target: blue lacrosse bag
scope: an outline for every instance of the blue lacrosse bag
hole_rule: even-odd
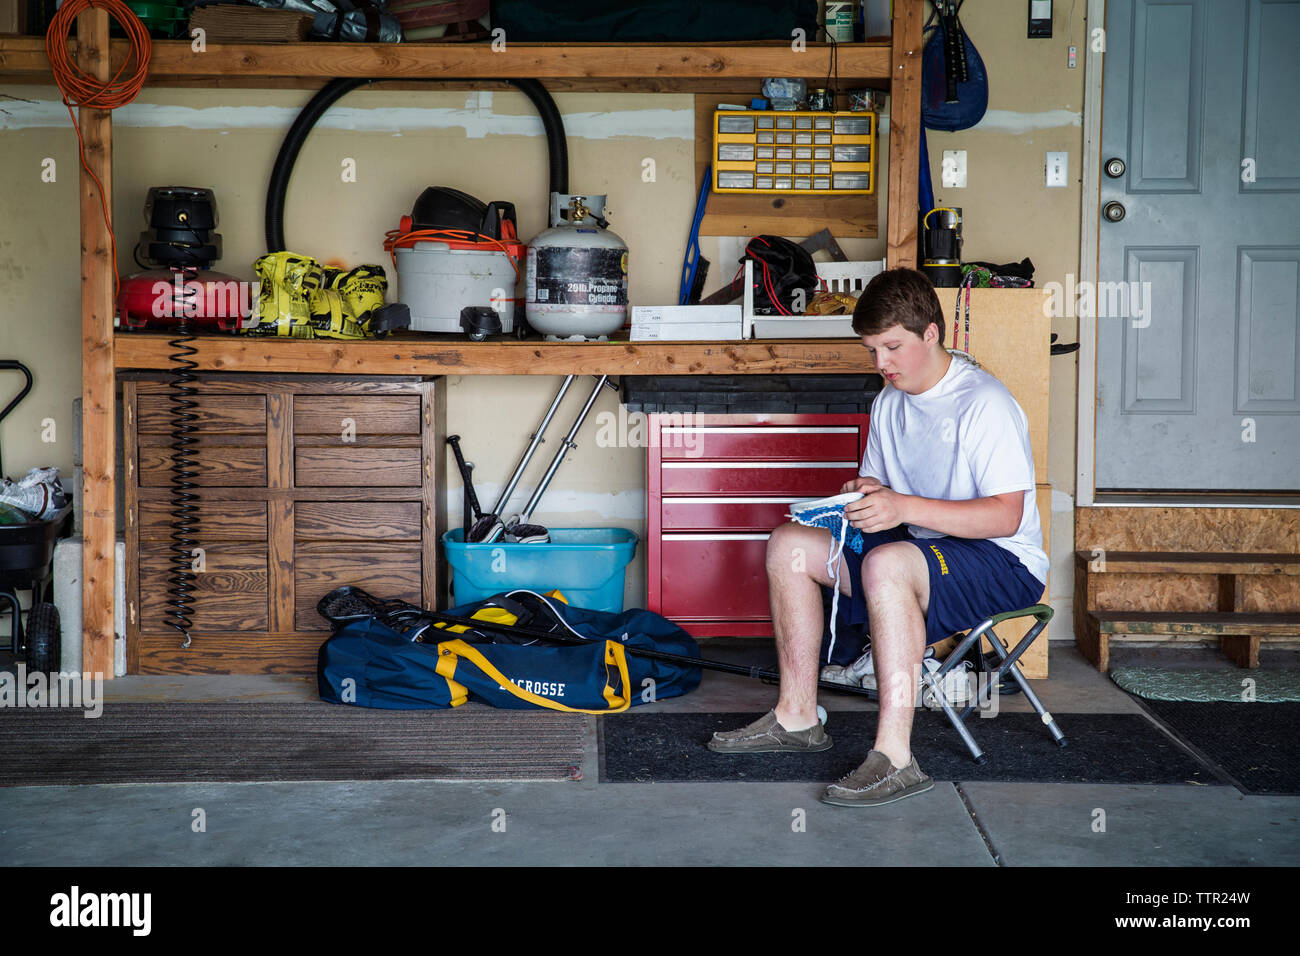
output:
[[[545,709],[598,714],[623,712],[630,706],[689,693],[701,683],[700,668],[640,657],[627,651],[640,647],[699,659],[699,646],[687,632],[656,613],[638,609],[615,613],[578,608],[551,600],[551,607],[587,644],[540,644],[488,643],[457,628],[446,628],[446,640],[438,640],[434,628],[424,630],[421,643],[372,617],[344,625],[321,646],[318,655],[318,688],[322,701],[385,709],[435,709],[455,707],[472,700],[507,709]],[[493,603],[491,599],[450,609],[446,614],[469,619]]]

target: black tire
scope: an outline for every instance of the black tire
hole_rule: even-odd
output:
[[[26,641],[27,649],[27,665],[29,672],[53,673],[60,669],[60,624],[58,611],[54,604],[46,603],[35,603],[30,610],[27,625]]]

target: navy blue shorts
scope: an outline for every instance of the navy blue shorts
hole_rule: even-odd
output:
[[[888,542],[907,541],[918,547],[926,558],[929,569],[930,596],[926,622],[926,644],[933,644],[959,632],[967,631],[991,615],[1034,605],[1042,598],[1045,586],[1012,553],[989,540],[948,537],[922,539],[912,537],[903,526],[888,531],[863,534],[865,552]],[[861,579],[863,556],[846,549],[842,552],[849,571],[851,595],[847,608],[841,607],[841,620],[870,632],[867,607]]]

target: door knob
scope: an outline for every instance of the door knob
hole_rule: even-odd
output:
[[[1113,223],[1121,221],[1126,216],[1126,209],[1119,201],[1110,201],[1105,204],[1102,209],[1102,214],[1106,220]]]
[[[1122,159],[1118,157],[1114,157],[1106,161],[1104,168],[1106,175],[1111,178],[1119,178],[1125,173],[1126,165]]]

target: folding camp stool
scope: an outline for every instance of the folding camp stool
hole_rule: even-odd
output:
[[[998,666],[989,672],[986,693],[995,693],[1003,675],[1009,673],[1048,729],[1058,745],[1063,747],[1068,744],[1065,735],[1031,689],[1016,662],[1046,628],[1054,613],[1050,606],[1039,604],[1026,608],[993,615],[971,630],[947,657],[943,665],[932,673],[926,673],[923,679],[936,700],[959,734],[977,763],[984,763],[985,755],[972,736],[965,722],[978,704],[978,692],[959,714],[954,708],[943,691],[945,675],[965,662],[969,650],[987,635],[992,647],[1000,659]],[[1037,620],[1030,630],[1009,653],[992,628],[1003,622],[1032,615]]]

